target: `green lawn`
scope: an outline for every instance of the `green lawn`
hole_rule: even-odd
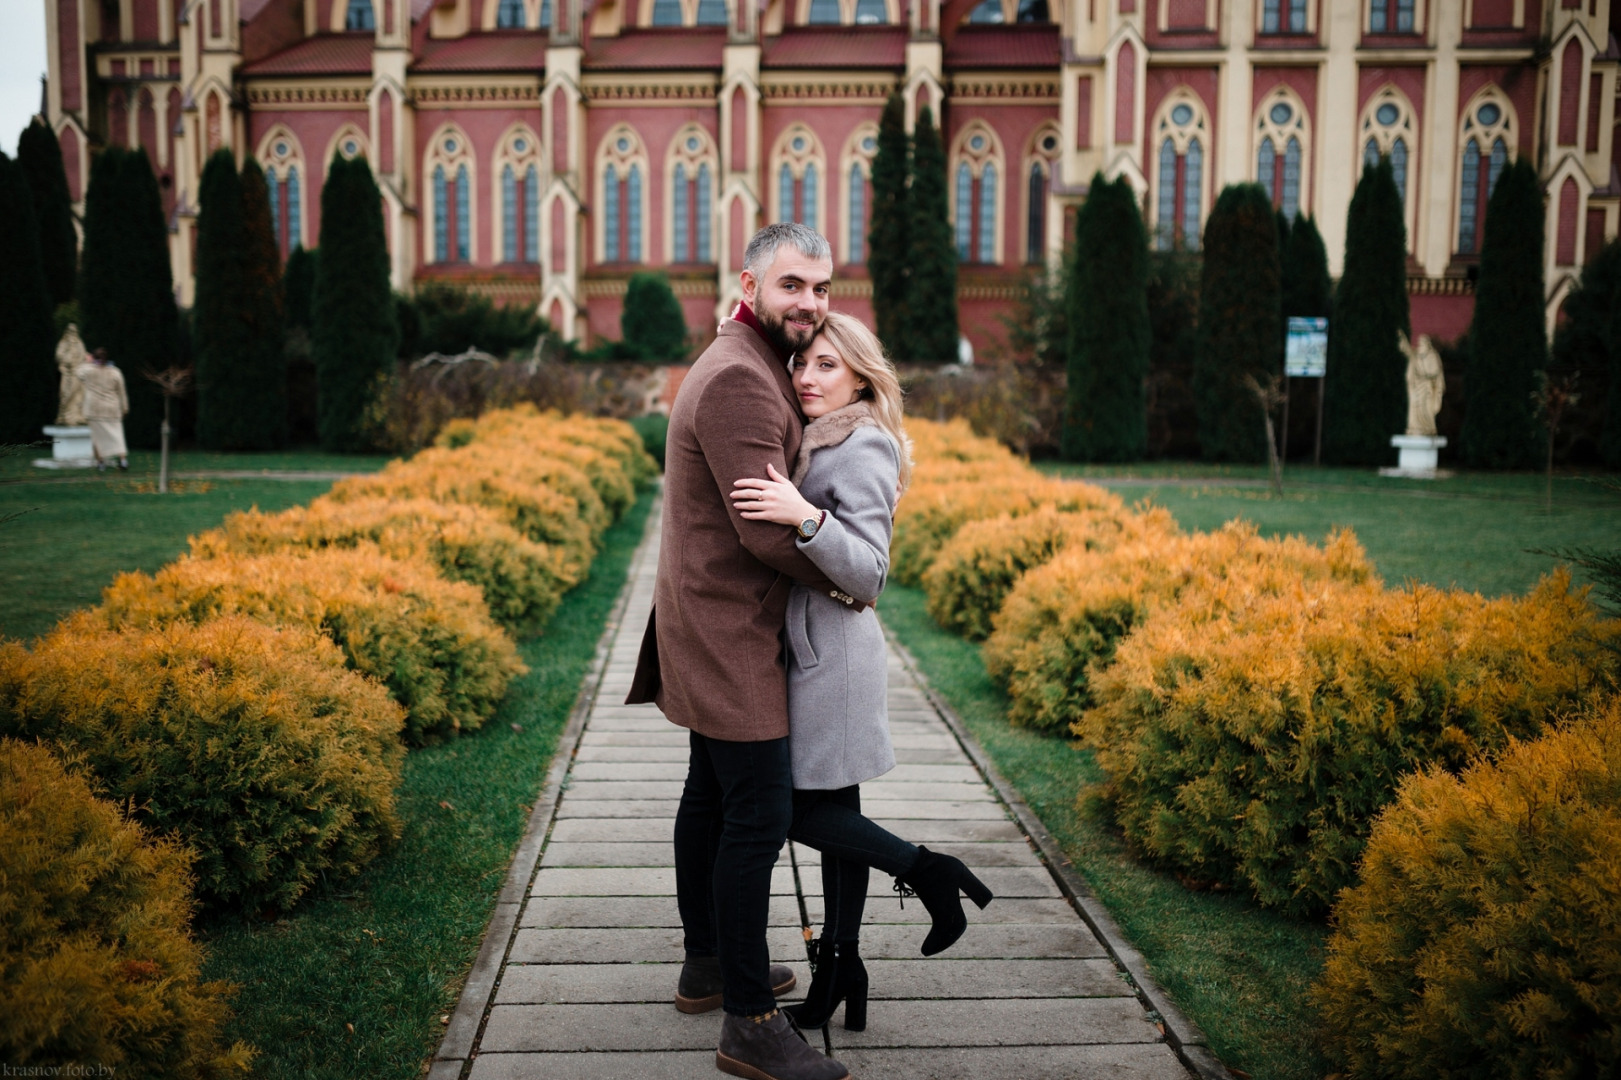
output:
[[[1320,540],[1332,527],[1351,526],[1388,584],[1397,586],[1411,578],[1444,587],[1452,585],[1490,595],[1524,592],[1559,562],[1531,551],[1577,546],[1615,547],[1621,539],[1621,493],[1598,477],[1557,475],[1551,512],[1546,508],[1542,475],[1465,473],[1436,482],[1382,478],[1369,470],[1293,468],[1286,471],[1284,495],[1276,497],[1264,484],[1264,467],[1214,466],[1160,463],[1133,467],[1046,464],[1039,466],[1054,475],[1084,478],[1111,488],[1130,503],[1145,499],[1167,508],[1186,529],[1209,530],[1238,516],[1254,522],[1265,534],[1297,534]]]
[[[652,501],[646,493],[610,532],[586,582],[569,593],[543,635],[520,645],[531,674],[513,684],[500,712],[484,729],[446,744],[410,752],[398,798],[404,832],[398,844],[357,878],[326,887],[273,925],[220,919],[201,927],[207,954],[206,977],[231,980],[241,986],[229,1035],[260,1047],[255,1074],[268,1079],[416,1078],[435,1047],[477,952],[511,859],[636,547]]]
[[[129,473],[84,471],[58,472],[33,468],[27,456],[0,457],[0,637],[30,638],[48,630],[62,614],[98,601],[102,589],[122,570],[154,571],[186,550],[186,536],[217,525],[229,511],[253,507],[274,511],[308,501],[328,489],[332,481],[287,481],[268,479],[182,479],[168,495],[156,495],[156,454],[136,452]],[[379,456],[351,457],[315,453],[235,454],[175,454],[170,467],[176,470],[372,471],[388,459]]]

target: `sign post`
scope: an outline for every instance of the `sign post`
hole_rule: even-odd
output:
[[[1326,378],[1328,322],[1327,318],[1291,316],[1288,320],[1285,360],[1285,380],[1293,378],[1314,378],[1318,380],[1317,408],[1313,462],[1314,466],[1320,465],[1320,458],[1323,410],[1323,389]],[[1286,395],[1282,442],[1286,450],[1288,434],[1288,399]]]

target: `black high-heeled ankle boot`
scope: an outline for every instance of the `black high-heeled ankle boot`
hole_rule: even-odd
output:
[[[921,947],[922,954],[929,957],[943,951],[957,941],[966,930],[967,921],[960,901],[959,890],[967,895],[982,910],[993,900],[993,893],[958,858],[933,852],[920,845],[918,860],[912,869],[897,879],[895,887],[901,896],[914,895],[923,903],[932,920],[932,926]]]
[[[815,941],[811,981],[804,1003],[784,1007],[801,1028],[820,1028],[827,1024],[841,1000],[845,1003],[844,1029],[851,1031],[863,1031],[866,1026],[868,976],[857,943],[832,942],[823,937]]]

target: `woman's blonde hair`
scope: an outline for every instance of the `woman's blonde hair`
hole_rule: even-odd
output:
[[[860,396],[869,403],[876,424],[895,440],[900,452],[899,490],[905,491],[913,470],[912,443],[905,430],[903,415],[903,394],[896,371],[876,336],[861,321],[847,314],[830,311],[820,332],[857,376],[867,383]]]

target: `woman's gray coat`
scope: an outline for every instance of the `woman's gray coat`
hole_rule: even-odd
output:
[[[873,608],[854,611],[839,600],[800,584],[790,592],[786,621],[790,753],[794,786],[803,789],[838,789],[873,779],[895,767],[887,720],[887,648]],[[808,424],[792,479],[810,504],[829,512],[814,538],[797,542],[803,552],[842,590],[865,602],[876,599],[885,586],[899,472],[899,447],[874,422],[864,402],[856,402]]]

